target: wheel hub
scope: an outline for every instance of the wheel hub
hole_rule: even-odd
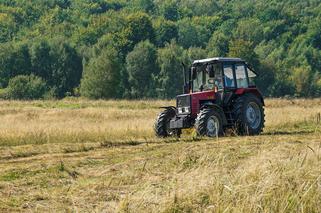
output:
[[[219,121],[217,117],[216,116],[213,116],[209,117],[209,118],[207,122],[207,135],[211,137],[216,136],[218,136],[219,126]]]
[[[173,136],[174,131],[171,129],[170,128],[170,122],[169,120],[166,124],[166,131],[169,136]]]
[[[252,102],[250,104],[249,102],[246,112],[246,116],[248,123],[252,129],[254,129],[258,128],[261,122],[261,113],[259,107],[256,103]]]

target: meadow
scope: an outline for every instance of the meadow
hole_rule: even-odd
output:
[[[0,101],[0,212],[313,212],[321,212],[321,99],[267,99],[265,108],[266,126],[262,135],[253,137],[233,135],[216,139],[195,137],[193,130],[185,130],[181,139],[158,139],[154,137],[153,122],[160,111],[159,106],[173,105],[175,101],[157,101],[153,100],[131,101],[90,101],[79,99],[65,99],[60,101]]]

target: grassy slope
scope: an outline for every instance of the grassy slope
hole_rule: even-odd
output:
[[[42,102],[0,102],[0,211],[69,211],[100,211],[104,210],[115,211],[157,211],[173,212],[177,211],[240,212],[321,212],[321,124],[316,122],[317,114],[321,112],[321,99],[317,100],[268,100],[266,110],[266,128],[263,135],[255,137],[226,137],[218,139],[196,139],[192,137],[193,133],[186,133],[180,141],[155,139],[151,127],[160,105],[169,105],[164,101],[141,101],[137,102],[119,101],[101,101],[91,102],[78,100]]]

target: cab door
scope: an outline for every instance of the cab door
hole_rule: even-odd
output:
[[[223,99],[223,104],[226,105],[227,105],[232,98],[236,89],[236,83],[235,78],[236,80],[235,73],[235,67],[233,63],[224,63],[223,66],[223,80],[224,84]]]

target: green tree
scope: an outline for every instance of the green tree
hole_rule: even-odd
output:
[[[195,47],[200,47],[204,48],[208,42],[211,37],[212,34],[216,27],[220,24],[221,20],[217,17],[201,16],[202,17],[185,18],[178,21],[178,30],[179,28],[178,35],[179,33],[178,43],[184,47],[184,48]]]
[[[223,57],[227,55],[229,51],[229,39],[222,33],[218,31],[215,31],[212,36],[208,43],[207,48],[209,58],[210,57]]]
[[[177,39],[178,37],[178,30],[176,25],[174,22],[166,20],[162,18],[161,19],[157,19],[153,24],[153,25],[155,32],[155,36],[156,44],[158,47],[162,47],[166,45],[165,44],[169,42],[173,39]]]
[[[173,98],[178,94],[182,92],[183,84],[182,64],[183,60],[183,52],[184,52],[183,48],[178,45],[173,41],[169,44],[168,44],[163,48],[158,50],[158,63],[160,67],[160,72],[157,78],[157,87],[158,97],[163,98]]]
[[[67,92],[72,93],[73,89],[79,85],[82,73],[82,59],[78,54],[76,50],[67,43],[60,40],[55,40],[51,42],[42,39],[42,41],[34,43],[30,50],[31,56],[32,67],[33,73],[43,78],[47,83],[55,97],[61,98],[64,97]]]
[[[296,92],[297,95],[303,97],[314,97],[320,95],[319,92],[320,87],[319,82],[321,78],[319,73],[314,73],[309,66],[306,66],[302,67],[298,67],[293,69],[292,78],[293,81],[295,86]]]
[[[137,12],[139,13],[130,14],[127,18],[126,28],[129,30],[128,36],[128,40],[132,41],[133,45],[137,44],[141,41],[147,40],[154,41],[155,33],[154,35],[154,30],[152,25],[151,18],[145,13]]]
[[[0,43],[3,43],[11,40],[14,36],[17,31],[18,31],[17,26],[17,25],[14,20],[10,15],[4,13],[0,13]]]
[[[205,49],[200,48],[196,47],[191,47],[185,51],[184,63],[186,63],[186,66],[190,66],[193,62],[195,60],[203,59],[207,57],[207,53]]]
[[[13,46],[10,42],[5,44],[0,44],[0,87],[2,87],[3,88],[7,86],[9,79],[18,75],[29,75],[31,72],[31,67],[29,51],[28,46],[24,43],[17,43]]]
[[[256,78],[256,85],[265,96],[270,96],[271,92],[271,89],[275,82],[275,74],[276,68],[272,62],[268,60],[262,60],[259,67],[255,70],[258,75]]]
[[[125,29],[121,31],[116,33],[109,33],[101,37],[100,39],[94,47],[95,52],[99,55],[102,50],[110,48],[115,49],[117,50],[121,59],[124,59],[126,56],[132,49],[134,42],[133,42],[128,39],[130,36],[131,32],[129,29]]]
[[[136,0],[136,2],[135,2],[137,6],[145,12],[147,13],[151,13],[155,11],[155,5],[153,0]]]
[[[136,98],[151,97],[155,96],[155,84],[154,79],[158,72],[158,67],[156,63],[157,61],[157,53],[156,49],[153,44],[148,41],[144,41],[136,45],[133,51],[128,54],[126,60],[126,67],[128,74],[129,78],[130,90],[131,97]]]
[[[42,41],[34,42],[30,48],[31,61],[32,67],[32,72],[36,75],[40,76],[44,79],[50,79],[52,74],[52,69],[51,71],[52,63],[53,58],[52,60],[50,53],[51,51],[51,47],[49,43],[45,40],[40,40]]]
[[[72,93],[74,88],[79,85],[83,70],[82,65],[82,59],[78,54],[76,50],[67,43],[58,40],[52,43],[52,48],[50,53],[52,60],[52,67],[51,77],[46,80],[48,84],[54,91],[56,96],[60,98],[64,97],[67,92]]]
[[[160,1],[163,3],[158,3],[159,5],[159,11],[160,13],[165,19],[173,21],[177,21],[179,17],[179,13],[178,8],[177,1],[173,0],[166,0],[164,1]]]
[[[214,15],[221,9],[219,5],[218,1],[209,0],[195,1],[187,0],[189,1],[181,1],[180,3],[180,7],[185,7],[189,10],[193,11],[193,15],[195,16]]]
[[[116,51],[112,49],[106,49],[97,57],[92,58],[89,63],[85,67],[84,74],[81,83],[80,91],[82,96],[93,99],[98,99],[102,98],[106,99],[117,98],[121,95],[119,90],[120,86],[120,73],[122,68]]]
[[[10,79],[7,90],[7,94],[8,98],[15,99],[25,100],[38,99],[43,98],[46,91],[46,85],[44,81],[39,77],[32,75],[19,75],[15,77],[11,79]]]
[[[240,39],[252,42],[253,45],[256,45],[260,43],[263,39],[263,32],[262,25],[258,19],[252,18],[248,18],[250,19],[243,19],[238,22],[236,30],[232,31],[234,32],[234,37]]]
[[[193,24],[191,19],[190,18],[186,18],[184,19],[179,21],[178,24],[178,44],[184,47],[184,48],[195,47],[202,45],[200,44],[200,40],[199,40],[197,28]]]
[[[238,57],[243,59],[253,66],[255,69],[260,67],[259,66],[260,62],[259,61],[258,55],[255,53],[253,43],[251,42],[240,39],[236,40],[234,40],[230,43],[229,48],[229,53],[228,55],[232,57]]]
[[[295,93],[295,86],[290,76],[288,76],[284,70],[280,69],[280,67],[277,67],[278,71],[275,74],[275,81],[271,87],[270,90],[270,95],[274,97],[281,97],[286,95],[291,96],[293,96]]]

